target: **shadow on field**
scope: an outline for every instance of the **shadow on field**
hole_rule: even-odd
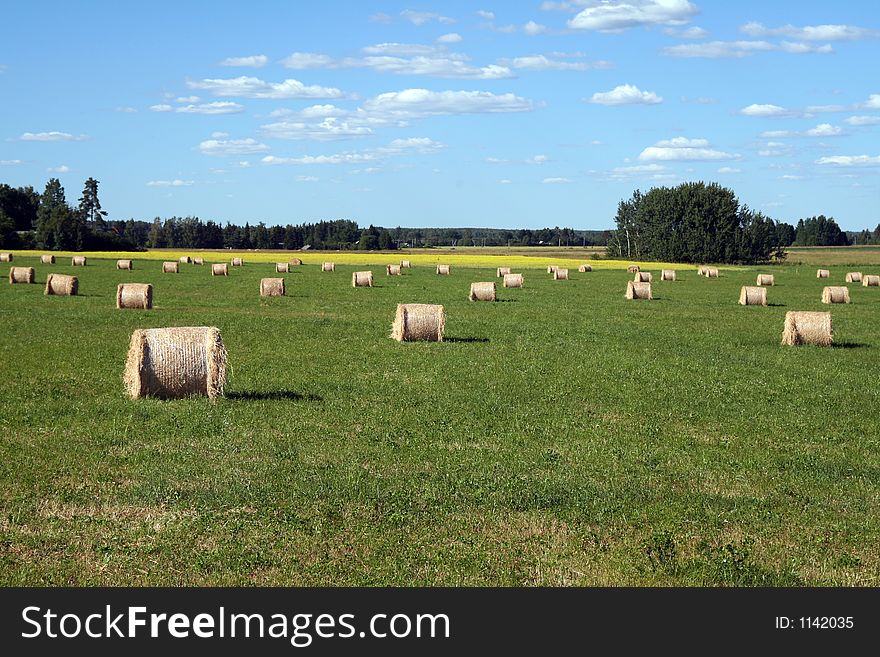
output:
[[[496,303],[505,303],[516,302],[519,300],[515,299],[497,299],[496,297]]]
[[[864,343],[848,342],[842,342],[838,343],[832,343],[831,347],[834,349],[853,349],[867,347],[870,345]]]
[[[489,338],[467,337],[444,337],[443,340],[444,342],[453,343],[489,343]]]
[[[293,390],[273,390],[271,391],[253,391],[231,392],[225,394],[227,399],[249,401],[278,400],[285,400],[298,401],[302,400],[309,401],[323,401],[323,397],[312,394],[308,394],[304,395]]]
[[[767,306],[770,307],[785,307],[785,304],[777,303],[768,303]]]

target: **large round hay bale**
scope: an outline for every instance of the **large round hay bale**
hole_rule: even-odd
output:
[[[193,260],[193,264],[196,265],[204,265],[204,258],[202,257],[194,257]]]
[[[288,261],[290,265],[302,265],[303,261],[299,258],[292,258]]]
[[[496,301],[496,282],[476,282],[471,284],[468,299],[471,301]]]
[[[841,286],[827,286],[823,288],[821,299],[822,304],[831,304],[842,303],[846,304],[850,303],[849,287]]]
[[[865,287],[876,286],[880,286],[880,275],[865,275],[862,279],[862,286]]]
[[[74,296],[78,294],[78,277],[58,274],[49,273],[47,280],[44,295]]]
[[[792,345],[811,344],[821,346],[830,346],[833,341],[831,312],[826,312],[788,311],[785,316],[782,340],[782,345]]]
[[[502,277],[506,275],[511,273],[511,268],[509,267],[498,267],[496,270],[496,277]]]
[[[436,267],[436,275],[450,275],[450,265],[438,264]]]
[[[628,274],[629,273],[636,273],[640,271],[640,267],[637,265],[631,265],[627,267]]]
[[[698,271],[697,269],[698,276],[706,276],[707,267],[703,266],[698,266]]]
[[[353,272],[352,277],[352,287],[373,287],[373,271],[360,271],[358,272]]]
[[[713,268],[707,267],[705,270],[705,276],[708,278],[718,278],[719,276],[719,271],[717,268]]]
[[[750,305],[756,305],[767,306],[767,291],[765,287],[759,286],[742,286],[740,291],[739,304],[747,306]]]
[[[331,262],[323,262],[322,264],[321,271],[324,272],[334,272],[335,270],[335,263]]]
[[[442,342],[446,320],[445,311],[443,305],[427,304],[398,304],[392,330],[391,337],[398,341],[433,341]]]
[[[401,260],[400,265],[401,268],[411,268],[412,266],[410,260]]]
[[[133,270],[133,264],[132,260],[128,259],[121,259],[116,261],[116,270]]]
[[[663,269],[661,272],[661,276],[660,281],[676,281],[677,279],[676,271],[674,270]]]
[[[635,273],[634,282],[641,283],[645,282],[649,283],[653,282],[653,276],[651,272],[644,272],[640,271]]]
[[[289,273],[289,263],[285,262],[277,262],[275,265],[276,273]]]
[[[71,262],[72,266],[87,266],[87,256],[73,256]]]
[[[126,390],[131,398],[150,396],[169,399],[200,395],[206,395],[211,398],[222,396],[226,378],[227,353],[218,329],[214,327],[173,327],[135,330],[132,335],[123,378]]]
[[[652,300],[652,296],[651,283],[647,282],[641,282],[629,281],[627,284],[627,288],[625,296],[626,299],[641,299]]]
[[[592,268],[591,265],[583,264],[579,266],[578,271],[580,273],[592,272]]]
[[[54,255],[41,255],[40,258],[41,264],[55,264],[56,260]]]
[[[830,271],[826,269],[818,269],[817,272],[816,277],[819,278],[829,278],[830,276]]]
[[[233,257],[231,261],[232,266],[235,267],[239,267],[243,266],[243,261],[241,257]]]
[[[16,267],[14,266],[10,268],[9,277],[9,284],[33,284],[35,281],[35,269],[32,267]]]
[[[183,256],[179,258],[179,262],[185,264],[190,264],[192,263],[192,259],[188,256]]]
[[[2,252],[4,253],[0,253],[0,262],[12,262],[14,257],[12,253],[6,252]]]
[[[862,276],[861,272],[848,272],[845,278],[845,282],[849,283],[860,282],[862,281]]]
[[[116,303],[116,309],[152,309],[152,304],[153,288],[151,284],[122,283],[117,286]]]
[[[285,278],[262,278],[260,282],[260,297],[267,297],[284,296],[285,292]]]
[[[775,286],[775,279],[774,275],[766,274],[757,274],[756,286]]]
[[[524,284],[523,275],[520,273],[516,273],[514,274],[505,274],[503,278],[503,287],[508,288],[522,288]]]
[[[400,265],[394,265],[388,264],[390,265],[386,265],[386,275],[391,276],[401,276],[401,269]]]
[[[568,268],[557,267],[553,273],[553,280],[569,280],[569,272]]]
[[[179,273],[179,263],[176,261],[164,261],[162,267],[162,273]]]
[[[211,269],[212,276],[228,276],[228,267],[227,263],[213,263]]]
[[[547,268],[547,273],[553,274],[557,269],[559,267],[556,265],[549,265]]]

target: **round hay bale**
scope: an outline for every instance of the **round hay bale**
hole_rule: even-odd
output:
[[[238,257],[233,257],[231,263],[233,267],[239,267],[243,266],[243,262],[242,258]]]
[[[299,258],[293,258],[289,260],[289,264],[292,265],[302,265],[303,261]]]
[[[262,278],[260,282],[260,296],[265,297],[284,296],[285,292],[285,278]]]
[[[278,262],[275,266],[276,273],[289,273],[289,263],[283,262]]]
[[[132,260],[128,259],[121,259],[116,261],[116,270],[132,270],[133,266]]]
[[[152,302],[153,288],[151,284],[122,283],[117,286],[116,303],[116,309],[152,309]]]
[[[719,270],[716,268],[711,268],[707,267],[705,271],[705,276],[708,278],[718,278],[719,276]]]
[[[44,295],[73,296],[78,294],[78,277],[51,273],[48,275]]]
[[[436,267],[436,275],[450,275],[450,265],[444,265],[438,264]]]
[[[42,265],[43,264],[55,264],[56,260],[54,255],[41,255],[40,260]]]
[[[827,286],[823,288],[821,299],[822,304],[831,304],[842,303],[846,304],[850,303],[849,287],[841,286]]]
[[[628,273],[636,273],[640,271],[640,267],[637,265],[629,265],[627,269]]]
[[[326,262],[322,263],[321,271],[324,272],[331,272],[335,271],[335,263],[331,262]]]
[[[566,268],[557,267],[553,273],[553,280],[569,280],[569,270]]]
[[[627,288],[625,296],[626,299],[641,299],[652,300],[652,296],[651,283],[647,282],[641,282],[629,281],[627,284]]]
[[[498,267],[496,270],[496,277],[502,277],[506,275],[511,273],[511,268],[509,267]]]
[[[72,266],[87,266],[87,257],[83,256],[72,256]]]
[[[865,287],[876,286],[880,286],[880,275],[865,275],[862,279],[862,286]]]
[[[151,396],[167,399],[180,398],[196,395],[206,395],[212,399],[222,395],[226,379],[227,354],[219,330],[214,327],[173,327],[135,330],[132,335],[123,378],[126,391],[132,399]]]
[[[775,279],[774,275],[766,274],[758,274],[756,282],[756,286],[775,286]]]
[[[388,264],[390,265],[386,265],[386,275],[393,276],[393,275],[400,276],[401,274],[401,269],[400,265],[392,265]]]
[[[190,264],[192,263],[192,259],[188,256],[183,256],[179,258],[179,262],[185,264]]]
[[[698,276],[705,276],[706,274],[707,267],[703,266],[698,266],[698,271],[697,269]]]
[[[649,283],[653,282],[653,277],[652,273],[648,272],[642,272],[640,271],[635,273],[634,282],[638,283],[642,283],[647,282]]]
[[[811,344],[821,346],[830,346],[833,341],[831,312],[824,312],[788,311],[785,316],[782,340],[782,345],[792,345]]]
[[[503,280],[503,287],[508,288],[522,288],[524,283],[523,276],[522,274],[518,273],[513,274],[509,273],[504,275]]]
[[[398,341],[433,341],[442,342],[445,328],[446,315],[443,305],[427,304],[398,304],[392,330],[391,337]]]
[[[176,261],[164,261],[162,267],[162,273],[179,273],[179,263]]]
[[[845,282],[849,283],[860,282],[862,281],[862,276],[861,272],[848,272],[845,278]]]
[[[12,262],[13,260],[13,253],[4,252],[0,254],[0,262]]]
[[[554,265],[549,265],[547,268],[547,273],[553,273],[557,270],[558,266]]]
[[[476,282],[471,284],[468,299],[471,301],[496,301],[496,282]]]
[[[35,269],[32,267],[16,267],[14,266],[10,268],[9,277],[9,284],[33,284],[35,281]]]
[[[400,267],[403,268],[411,268],[412,266],[410,261],[408,260],[402,260],[400,263]]]
[[[583,264],[579,266],[578,271],[579,273],[592,272],[592,268],[591,265]]]
[[[211,269],[212,276],[228,276],[228,265],[225,263],[213,263]]]
[[[826,269],[818,269],[817,272],[816,277],[819,278],[829,278],[830,276],[830,271]]]
[[[196,265],[204,265],[204,258],[202,257],[194,257],[193,260],[193,264]]]
[[[676,281],[676,270],[669,270],[665,269],[661,271],[661,276],[660,281]]]
[[[373,275],[372,271],[361,271],[359,272],[353,272],[352,277],[352,287],[373,287]]]
[[[765,287],[759,286],[742,286],[740,291],[739,304],[747,306],[750,305],[756,305],[767,306],[767,291]]]

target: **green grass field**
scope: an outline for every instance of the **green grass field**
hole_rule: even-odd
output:
[[[374,266],[377,288],[351,288],[352,263],[323,274],[314,263],[291,269],[286,298],[259,299],[259,278],[276,275],[270,264],[251,261],[225,278],[212,278],[209,266],[181,265],[181,274],[162,274],[159,261],[138,259],[132,272],[114,270],[115,256],[78,269],[17,254],[13,265],[36,267],[38,285],[0,285],[0,585],[678,585],[695,586],[880,585],[880,389],[880,289],[851,285],[852,305],[828,307],[818,302],[823,284],[842,285],[847,267],[832,265],[830,282],[815,279],[815,265],[772,267],[778,286],[769,289],[770,307],[740,307],[737,294],[762,268],[722,268],[720,280],[701,279],[691,267],[681,267],[676,283],[654,282],[655,301],[625,301],[626,270],[605,268],[554,283],[544,269],[524,269],[526,288],[499,291],[499,303],[468,303],[470,282],[494,279],[494,270],[457,262],[448,278],[423,263],[395,278]],[[129,400],[123,395],[122,375],[129,339],[134,328],[217,325],[228,349],[231,377],[224,400]],[[399,302],[443,303],[447,312],[447,343],[398,343],[387,337]],[[779,346],[787,310],[832,310],[835,348]],[[115,310],[117,282],[153,282],[154,311]],[[49,271],[79,275],[80,297],[44,297],[43,284]],[[333,255],[311,254],[316,260],[345,261]]]

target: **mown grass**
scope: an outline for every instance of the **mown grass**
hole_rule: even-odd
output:
[[[467,302],[470,282],[494,279],[494,269],[455,266],[447,278],[425,264],[392,278],[375,268],[377,287],[352,289],[349,276],[361,265],[339,264],[335,273],[321,273],[314,264],[293,268],[286,298],[259,299],[259,278],[275,275],[271,265],[254,262],[214,279],[208,266],[181,265],[181,274],[161,274],[159,262],[138,259],[132,272],[116,272],[111,259],[90,259],[86,268],[38,264],[38,258],[18,254],[13,265],[36,266],[39,284],[50,271],[79,275],[81,297],[43,297],[41,285],[0,285],[0,583],[7,585],[838,585],[880,585],[880,423],[875,372],[880,364],[880,289],[851,285],[852,305],[829,307],[818,303],[823,284],[842,284],[846,268],[831,266],[831,281],[816,280],[814,268],[773,268],[778,285],[769,290],[770,308],[738,306],[739,286],[754,283],[756,268],[727,268],[713,281],[680,266],[678,283],[654,283],[655,301],[627,301],[622,297],[629,275],[621,269],[598,270],[555,283],[542,269],[524,269],[526,288],[500,291],[498,304]],[[130,334],[137,327],[214,324],[222,331],[232,372],[225,400],[127,400],[120,381]],[[448,314],[446,343],[399,344],[387,338],[398,302],[443,303]],[[832,310],[836,348],[779,346],[786,310]],[[114,308],[115,285],[126,280],[155,284],[155,311],[119,311]],[[313,253],[315,262],[342,258]]]

